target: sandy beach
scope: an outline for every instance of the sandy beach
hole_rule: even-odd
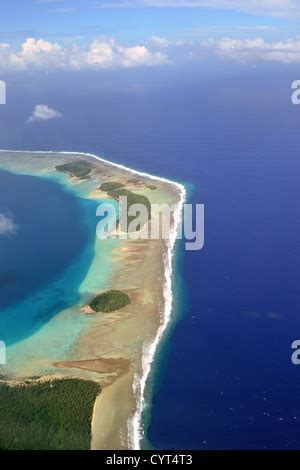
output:
[[[140,419],[144,390],[156,347],[168,323],[171,311],[171,267],[177,220],[174,220],[173,237],[172,241],[156,240],[116,240],[109,253],[110,274],[98,288],[93,281],[95,272],[102,268],[99,262],[105,241],[95,238],[95,257],[82,289],[82,299],[90,299],[95,295],[107,289],[118,289],[128,294],[131,300],[130,304],[117,311],[109,313],[94,313],[87,309],[87,304],[74,306],[66,312],[62,312],[51,321],[53,330],[66,317],[84,315],[87,322],[81,334],[75,337],[72,345],[63,357],[58,357],[55,362],[35,351],[39,333],[33,338],[28,338],[18,346],[18,354],[24,354],[28,361],[24,370],[24,359],[18,363],[17,356],[10,374],[15,378],[25,378],[31,375],[74,377],[88,378],[99,382],[102,390],[95,403],[92,424],[92,449],[130,449],[139,447],[140,431]],[[56,178],[59,183],[70,186],[79,196],[99,201],[108,197],[98,187],[104,182],[118,181],[132,191],[145,196],[153,203],[177,204],[179,218],[185,190],[167,181],[152,178],[146,175],[133,173],[128,169],[116,166],[88,155],[59,153],[26,153],[6,152],[0,154],[0,167],[16,172]],[[55,166],[77,160],[84,160],[92,163],[92,169],[88,179],[81,179],[57,172]],[[148,189],[149,184],[155,185],[156,189],[152,191]],[[138,181],[132,183],[133,175]]]

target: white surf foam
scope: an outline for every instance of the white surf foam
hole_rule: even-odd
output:
[[[176,186],[180,193],[180,200],[178,204],[174,219],[174,226],[168,241],[167,251],[164,258],[165,275],[164,294],[165,305],[162,313],[160,326],[155,337],[151,343],[144,345],[143,357],[142,361],[143,365],[143,373],[142,377],[136,376],[134,386],[137,403],[137,408],[135,413],[129,423],[129,448],[139,451],[144,434],[142,423],[142,416],[145,405],[145,392],[147,384],[151,371],[151,367],[159,344],[162,339],[171,319],[172,314],[173,300],[172,282],[174,251],[177,235],[178,228],[181,221],[181,216],[184,203],[186,196],[186,191],[183,185],[167,180],[165,181]]]

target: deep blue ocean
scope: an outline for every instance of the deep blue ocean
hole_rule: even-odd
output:
[[[49,77],[28,77],[28,81],[7,77],[8,87],[15,93],[14,102],[0,109],[0,147],[33,150],[77,150],[100,154],[114,161],[186,183],[189,190],[189,203],[205,203],[205,248],[199,252],[183,252],[181,247],[177,262],[176,293],[173,325],[160,351],[151,381],[152,403],[151,421],[147,427],[148,446],[163,449],[239,449],[300,448],[300,368],[291,364],[291,342],[300,338],[300,296],[299,281],[300,259],[300,204],[299,189],[300,107],[291,105],[291,82],[298,78],[296,68],[262,67],[233,66],[229,69],[208,64],[206,68],[178,67],[119,72],[105,72],[82,75],[63,74],[54,81]],[[44,102],[63,113],[63,120],[29,126],[23,124],[37,102]]]

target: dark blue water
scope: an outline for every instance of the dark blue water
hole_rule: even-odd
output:
[[[24,129],[23,118],[43,96],[39,86],[19,88],[26,102],[19,100],[17,134],[5,122],[1,123],[0,146],[33,149],[58,149],[80,150],[103,154],[113,160],[164,176],[187,182],[194,188],[190,195],[190,201],[204,203],[206,208],[206,245],[203,251],[186,253],[180,264],[182,297],[177,302],[178,323],[173,329],[160,356],[152,384],[153,393],[152,418],[147,434],[151,445],[161,449],[200,448],[212,449],[285,448],[299,448],[300,416],[300,368],[291,364],[291,342],[300,337],[300,290],[298,284],[300,264],[300,208],[299,187],[300,109],[290,104],[290,85],[297,75],[296,69],[234,67],[230,70],[186,67],[152,71],[103,72],[101,79],[93,74],[88,77],[61,76],[60,89],[44,80],[48,102],[64,113],[63,121]],[[5,112],[13,116],[15,110],[9,106]]]
[[[17,228],[14,233],[0,235],[0,337],[8,345],[27,337],[43,325],[60,310],[74,304],[78,297],[78,288],[85,275],[93,255],[93,244],[87,220],[92,217],[92,211],[86,201],[81,200],[65,190],[61,186],[46,179],[14,174],[0,170],[0,212],[13,219]],[[87,256],[82,262],[81,269],[73,273],[72,282],[72,289],[68,289],[66,278],[66,292],[56,289],[55,281],[64,275],[65,270],[78,260],[83,253]],[[40,298],[41,291],[51,285],[53,287],[47,290],[47,298]]]

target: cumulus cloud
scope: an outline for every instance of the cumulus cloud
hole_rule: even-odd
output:
[[[120,44],[114,39],[98,39],[93,41],[86,47],[74,46],[70,48],[64,47],[56,42],[52,43],[42,39],[28,38],[22,45],[20,50],[16,51],[8,44],[4,43],[0,44],[0,69],[16,70],[37,69],[57,70],[55,69],[70,70],[95,69],[121,67],[125,68],[143,66],[153,66],[169,63],[168,57],[160,51],[152,51],[144,45],[127,46]]]
[[[16,233],[18,227],[14,222],[12,215],[9,213],[0,213],[0,236],[5,235],[10,235]]]
[[[69,47],[56,42],[52,43],[42,39],[29,38],[24,42],[19,50],[15,50],[8,44],[0,43],[0,70],[69,70],[73,71],[156,66],[171,63],[170,57],[176,57],[176,60],[189,59],[199,56],[199,44],[190,41],[170,40],[164,37],[152,36],[144,44],[132,45],[124,45],[112,38],[108,39],[96,39],[86,46],[73,45]],[[201,43],[202,49],[213,49],[218,55],[243,62],[260,61],[271,61],[289,64],[300,62],[300,36],[274,41],[269,41],[260,37],[248,39],[236,39],[231,37],[235,31],[223,31],[223,35],[230,36],[219,39],[212,39]],[[29,119],[30,123],[36,120],[44,120],[60,116],[56,115],[50,117],[49,110],[37,109],[37,118],[34,112]],[[250,27],[260,35],[262,31],[268,30],[269,26],[257,25]],[[240,26],[235,29],[242,30],[249,29],[249,26]],[[215,29],[209,29],[209,33],[214,33]]]
[[[60,118],[62,118],[62,114],[59,112],[45,105],[36,105],[31,115],[26,122],[30,123],[42,121],[46,121],[55,119]]]
[[[167,57],[160,52],[152,53],[146,46],[142,45],[127,47],[119,44],[113,39],[108,41],[96,40],[92,42],[85,58],[87,64],[104,68],[110,68],[115,66],[126,67],[134,67],[144,65],[159,65],[168,62]]]
[[[220,55],[227,58],[244,62],[254,62],[261,61],[278,62],[288,64],[295,64],[300,63],[300,36],[295,37],[280,41],[269,42],[261,38],[249,39],[241,39],[223,38],[219,40],[210,40],[202,44],[203,46],[212,48]]]

